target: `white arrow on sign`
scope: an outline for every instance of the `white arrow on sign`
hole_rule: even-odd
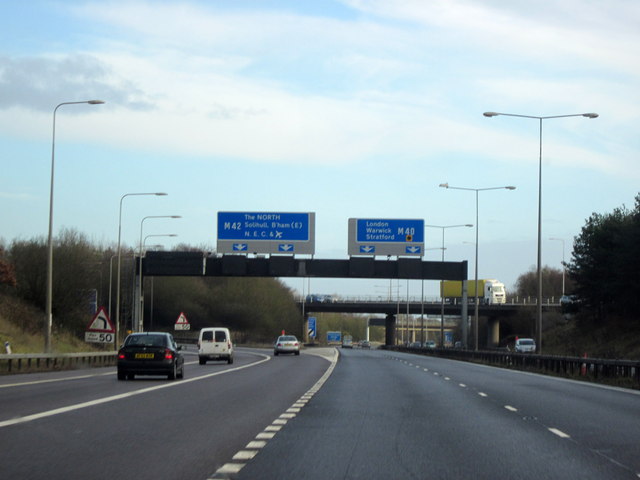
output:
[[[247,244],[241,243],[236,243],[234,244],[233,245],[233,250],[238,251],[240,251],[247,250],[248,246]]]
[[[360,252],[365,253],[371,253],[375,251],[375,246],[361,246],[360,248]]]
[[[279,247],[279,251],[290,251],[294,249],[294,246],[291,244],[280,244]]]
[[[406,252],[409,253],[419,253],[420,251],[420,247],[416,246],[410,246],[406,248]]]

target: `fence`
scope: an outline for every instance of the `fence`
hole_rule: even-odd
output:
[[[0,354],[0,374],[15,373],[24,373],[38,371],[61,370],[67,370],[76,368],[116,366],[116,351],[110,352],[96,352],[80,353],[58,354]]]
[[[626,360],[600,359],[581,357],[542,355],[496,351],[476,351],[456,349],[432,349],[401,347],[385,347],[394,350],[425,355],[430,355],[471,362],[483,363],[513,369],[533,371],[559,376],[581,378],[604,383],[613,383],[640,389],[640,361]]]

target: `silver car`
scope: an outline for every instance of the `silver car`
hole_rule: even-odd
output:
[[[530,338],[522,338],[516,340],[515,345],[515,352],[524,353],[532,353],[536,351],[536,345],[534,340]]]
[[[296,355],[300,355],[300,344],[298,340],[295,336],[291,335],[281,335],[276,341],[274,345],[274,355],[276,356],[282,353],[291,353]]]

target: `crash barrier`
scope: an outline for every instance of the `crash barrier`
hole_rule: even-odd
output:
[[[78,368],[95,367],[116,366],[116,351],[109,352],[98,352],[55,354],[0,354],[0,374],[15,373],[25,373],[37,371],[62,370],[68,370]]]
[[[627,360],[599,359],[594,358],[528,354],[500,351],[476,351],[459,349],[421,348],[415,348],[399,346],[387,346],[383,348],[410,353],[435,356],[471,362],[482,363],[507,368],[539,372],[559,376],[580,378],[605,383],[619,383],[624,386],[640,389],[640,361]]]

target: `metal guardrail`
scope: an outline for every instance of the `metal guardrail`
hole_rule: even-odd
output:
[[[55,354],[0,354],[0,374],[17,373],[25,373],[37,371],[66,370],[78,368],[116,366],[116,351],[109,352],[98,352]]]
[[[640,361],[628,360],[598,359],[594,358],[544,355],[496,351],[478,351],[455,349],[435,349],[413,348],[397,346],[388,346],[384,348],[403,352],[437,356],[451,359],[488,364],[506,368],[539,372],[558,376],[580,378],[610,384],[612,380],[630,383],[632,388],[640,390]]]

